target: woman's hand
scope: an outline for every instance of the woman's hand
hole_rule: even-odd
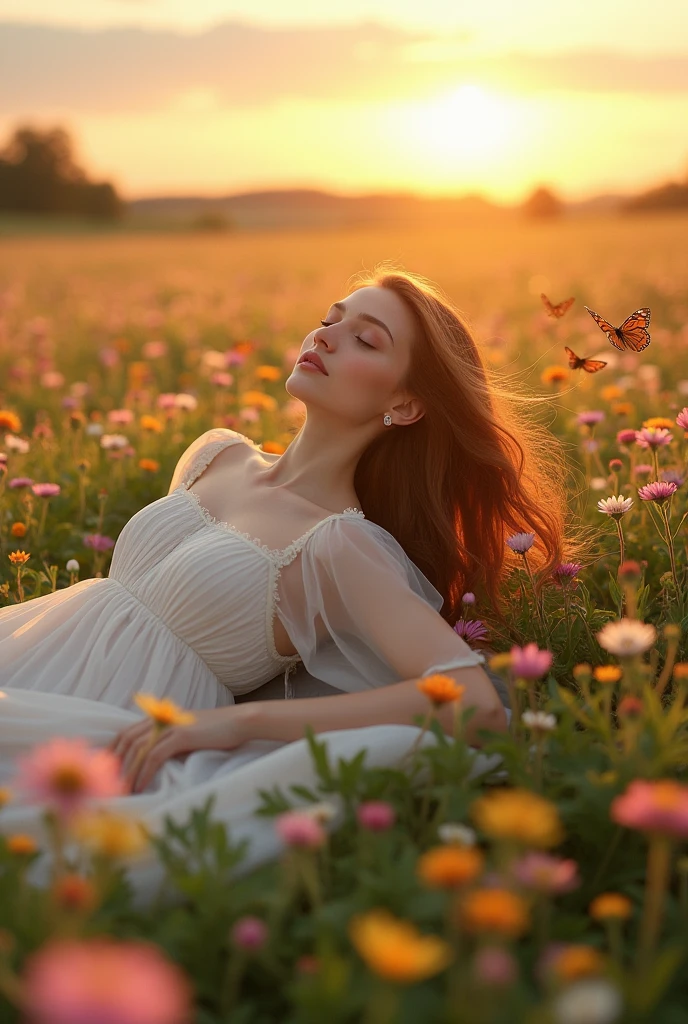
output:
[[[248,739],[243,728],[244,717],[239,706],[232,706],[213,709],[194,711],[195,723],[188,725],[173,725],[161,729],[151,718],[147,717],[119,733],[111,742],[108,748],[119,757],[122,763],[122,773],[132,794],[143,791],[166,760],[179,754],[204,749],[233,750]]]

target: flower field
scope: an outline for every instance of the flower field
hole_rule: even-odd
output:
[[[204,807],[163,837],[149,837],[136,823],[97,811],[98,798],[118,793],[117,764],[104,752],[60,738],[32,753],[0,798],[43,803],[53,843],[49,885],[37,886],[31,874],[43,855],[28,835],[0,834],[0,1020],[58,1024],[274,1024],[416,1024],[641,1024],[681,1024],[688,1019],[688,496],[688,257],[685,218],[630,219],[468,226],[463,232],[358,232],[12,240],[0,243],[0,609],[105,574],[120,530],[138,509],[167,493],[174,465],[188,443],[212,426],[230,426],[279,454],[302,422],[303,407],[283,390],[303,341],[355,273],[388,259],[438,282],[464,312],[490,368],[548,398],[533,411],[565,445],[571,529],[585,539],[580,555],[539,580],[530,565],[539,537],[527,531],[508,537],[507,625],[468,593],[455,628],[473,647],[486,649],[510,696],[510,732],[485,736],[486,767],[479,772],[461,737],[468,717],[458,686],[442,675],[423,680],[428,712],[417,722],[436,742],[415,747],[404,770],[369,768],[362,758],[332,764],[325,744],[308,732],[318,789],[263,791],[261,814],[272,818],[284,850],[278,860],[235,879],[244,851]],[[651,308],[650,345],[640,352],[618,351],[583,307],[588,306],[616,327],[636,309]],[[141,907],[128,884],[126,863],[151,843],[166,870],[166,886]],[[138,702],[163,730],[180,711]],[[434,712],[449,701],[454,705],[454,735],[443,734]],[[582,358],[607,362],[599,372],[571,369],[565,346]],[[540,294],[555,302],[576,296],[562,317],[548,315]]]

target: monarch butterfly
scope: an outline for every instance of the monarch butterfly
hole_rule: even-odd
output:
[[[581,368],[588,373],[593,373],[597,372],[606,366],[607,362],[599,360],[595,360],[584,357],[577,356],[568,346],[564,346],[567,354],[570,368],[575,369]]]
[[[558,318],[562,317],[575,301],[574,297],[569,298],[557,304],[553,304],[544,293],[541,293],[541,298],[546,309],[548,315],[554,317]]]
[[[645,349],[650,343],[650,336],[647,329],[649,325],[651,312],[649,307],[643,307],[637,310],[624,320],[619,328],[614,327],[592,310],[585,306],[587,310],[607,337],[611,344],[619,350],[639,352]]]

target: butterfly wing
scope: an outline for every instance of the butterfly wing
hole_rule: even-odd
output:
[[[580,367],[584,361],[573,352],[568,346],[564,346],[566,352],[568,357],[569,367],[572,369],[576,369]]]
[[[549,315],[558,318],[562,317],[571,306],[575,300],[575,298],[571,297],[557,304],[553,304],[544,293],[541,293],[541,298]]]
[[[582,361],[582,369],[589,373],[594,373],[604,368],[608,364],[605,361],[588,359],[587,358]]]
[[[650,343],[649,326],[651,310],[647,307],[643,307],[631,314],[621,325],[618,330],[622,344],[626,349],[637,352],[644,350]]]
[[[622,351],[625,349],[620,344],[616,334],[616,330],[613,326],[594,311],[586,306],[584,308],[588,311],[600,328],[606,335],[611,344],[618,349]]]

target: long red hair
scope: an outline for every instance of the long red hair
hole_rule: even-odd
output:
[[[462,314],[437,286],[417,274],[381,266],[353,280],[353,290],[372,285],[393,290],[412,312],[417,326],[408,373],[401,386],[423,401],[426,414],[410,426],[384,429],[362,454],[355,472],[354,485],[368,519],[379,524],[396,538],[408,555],[444,597],[441,614],[452,626],[461,614],[461,597],[467,590],[482,595],[502,622],[500,590],[509,568],[515,561],[505,542],[512,533],[532,532],[537,538],[527,557],[538,576],[538,589],[554,567],[576,548],[565,541],[566,493],[562,480],[563,448],[550,431],[532,418],[531,410],[548,399],[527,395],[514,379],[505,386],[485,363]]]

